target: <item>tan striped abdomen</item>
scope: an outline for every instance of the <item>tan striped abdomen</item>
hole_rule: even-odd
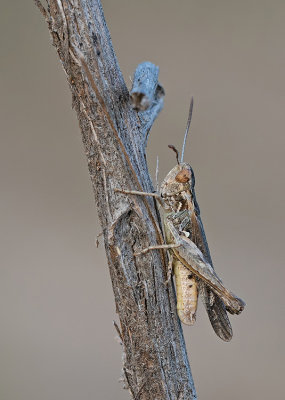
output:
[[[191,325],[195,323],[196,318],[196,314],[198,299],[198,289],[197,282],[194,276],[189,269],[184,266],[180,261],[174,258],[173,262],[175,279],[176,281],[177,303],[177,311],[180,319],[184,324]]]

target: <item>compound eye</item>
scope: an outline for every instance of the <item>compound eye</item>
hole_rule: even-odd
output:
[[[185,183],[189,181],[190,179],[190,171],[188,169],[184,169],[182,170],[176,175],[175,180],[180,183]]]

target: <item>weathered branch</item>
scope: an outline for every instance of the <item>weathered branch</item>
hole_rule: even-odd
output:
[[[188,361],[181,326],[176,314],[175,293],[172,285],[165,286],[166,274],[165,256],[162,250],[156,250],[135,258],[134,254],[149,246],[162,245],[163,240],[154,199],[127,195],[116,191],[116,189],[135,190],[153,192],[153,187],[147,168],[145,156],[145,144],[148,133],[163,104],[163,90],[158,83],[158,68],[149,63],[141,65],[136,71],[132,96],[137,111],[133,108],[129,94],[118,65],[104,18],[100,0],[48,0],[46,9],[36,0],[47,22],[53,41],[67,76],[79,122],[90,174],[103,232],[105,246],[120,324],[118,328],[125,352],[123,371],[125,375],[125,381],[134,399],[159,400],[195,399],[196,395]]]

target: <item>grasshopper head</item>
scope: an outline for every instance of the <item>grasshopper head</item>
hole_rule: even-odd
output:
[[[168,173],[166,177],[163,181],[160,190],[160,194],[165,201],[168,206],[174,211],[186,209],[188,205],[194,191],[195,180],[193,171],[191,167],[188,163],[182,163],[177,165]]]

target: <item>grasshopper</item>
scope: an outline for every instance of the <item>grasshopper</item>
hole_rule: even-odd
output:
[[[155,249],[167,249],[169,256],[169,265],[168,280],[170,279],[171,271],[174,270],[177,298],[177,310],[179,318],[184,324],[193,325],[196,319],[196,313],[199,294],[208,314],[211,324],[216,334],[224,341],[229,341],[232,337],[232,328],[227,313],[238,314],[244,309],[245,303],[225,287],[215,271],[213,265],[202,222],[194,188],[195,184],[195,178],[191,166],[183,161],[186,139],[190,128],[193,106],[193,99],[192,97],[180,161],[178,151],[172,146],[168,146],[176,152],[177,164],[167,175],[161,185],[159,193],[147,193],[143,192],[116,190],[126,194],[156,197],[163,211],[163,220],[166,244],[149,247],[135,254],[135,257]]]

